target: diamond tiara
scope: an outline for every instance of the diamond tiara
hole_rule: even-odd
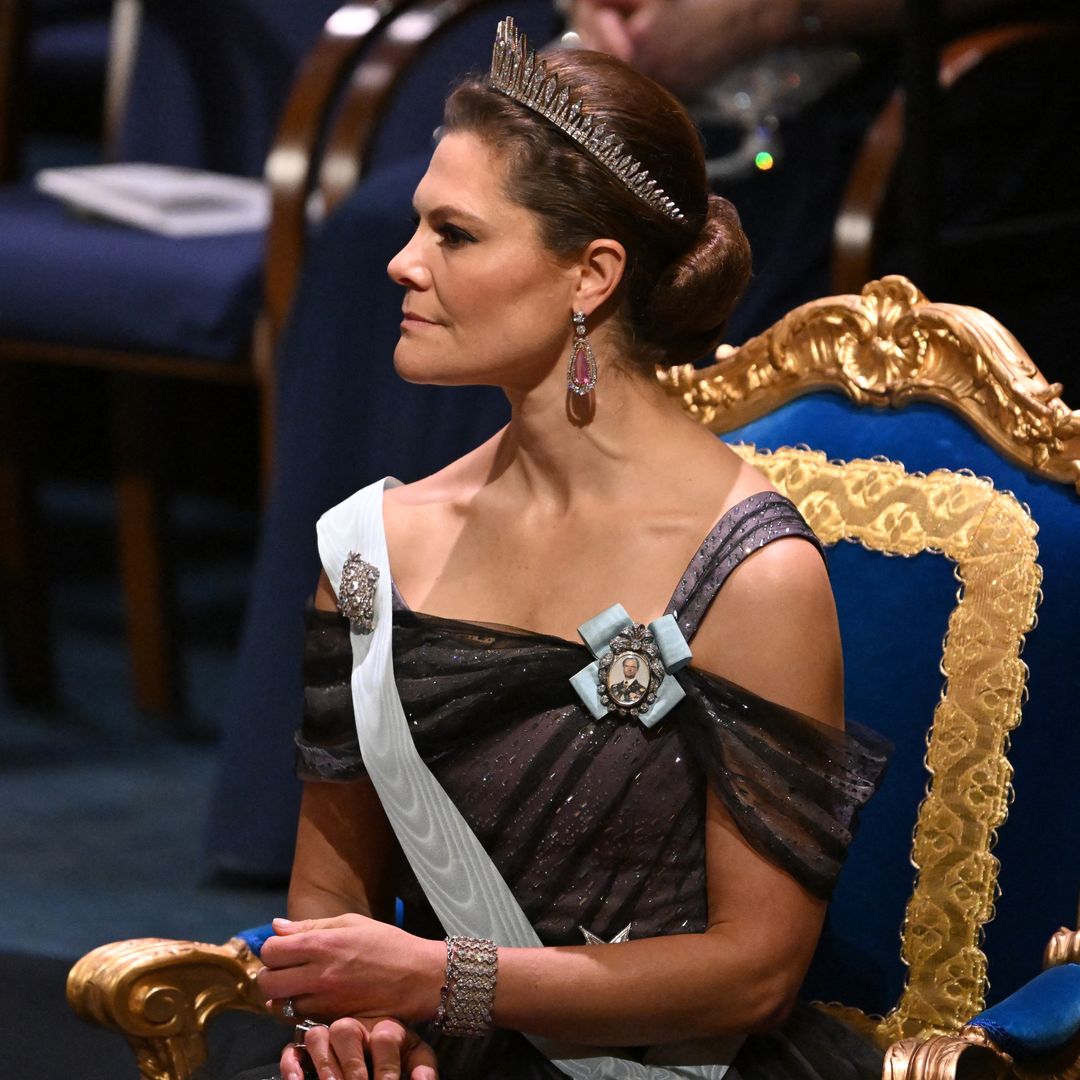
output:
[[[581,98],[560,85],[556,74],[549,75],[544,61],[533,51],[529,50],[526,37],[518,31],[511,16],[498,23],[490,75],[490,86],[549,120],[567,134],[641,200],[674,222],[685,222],[683,213],[615,135],[607,132],[604,124],[584,111]]]

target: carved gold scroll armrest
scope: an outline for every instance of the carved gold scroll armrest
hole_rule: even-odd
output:
[[[67,986],[68,1001],[76,1013],[85,1019],[125,1034],[134,1051],[143,1080],[188,1080],[206,1059],[205,1025],[212,1017],[229,1010],[260,1012],[266,1007],[253,978],[262,965],[245,943],[236,938],[221,946],[159,939],[139,939],[107,944],[83,956],[70,971]]]
[[[983,1080],[1007,1080],[1014,1076],[1011,1058],[996,1048],[981,1029],[964,1027],[958,1034],[938,1036],[925,1040],[914,1038],[903,1039],[891,1045],[886,1052],[882,1080],[958,1080],[963,1077],[977,1077]]]
[[[923,1041],[916,1038],[902,1040],[887,1048],[882,1080],[1080,1080],[1080,1039],[1075,1039],[1061,1051],[1044,1059],[1019,1063],[995,1046],[983,1030],[977,1027],[964,1027],[957,1035],[936,1037]]]
[[[982,1028],[967,1025],[954,1035],[941,1035],[929,1038],[907,1038],[892,1044],[886,1052],[882,1080],[1020,1080],[1080,1080],[1080,1037],[1048,1058],[1019,1063],[995,1045]],[[1080,932],[1061,928],[1053,935],[1044,953],[1044,967],[1080,962]]]
[[[1072,931],[1061,927],[1053,936],[1048,944],[1044,953],[1043,962],[1044,968],[1070,963],[1080,963],[1080,931]]]

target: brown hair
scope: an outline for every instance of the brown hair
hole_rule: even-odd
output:
[[[559,76],[560,84],[581,95],[589,113],[602,120],[680,208],[686,220],[676,223],[645,203],[553,123],[475,78],[454,89],[445,106],[444,130],[472,132],[506,156],[506,195],[538,216],[542,240],[556,256],[572,257],[597,237],[617,239],[627,251],[627,264],[617,301],[632,357],[643,366],[696,361],[718,345],[730,312],[750,277],[750,250],[732,203],[709,193],[700,136],[684,109],[672,95],[622,62],[596,51],[556,51],[544,56],[549,71]]]

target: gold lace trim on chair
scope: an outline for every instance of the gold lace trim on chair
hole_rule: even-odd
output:
[[[901,465],[883,460],[828,461],[822,453],[785,448],[769,453],[738,445],[736,449],[797,505],[824,544],[855,540],[873,551],[910,556],[929,550],[952,560],[960,587],[956,606],[950,615],[942,662],[945,681],[928,739],[926,796],[919,809],[911,851],[918,878],[907,907],[902,937],[902,956],[909,969],[907,983],[896,1007],[882,1020],[840,1005],[827,1008],[884,1046],[903,1037],[956,1031],[985,1005],[986,959],[980,946],[982,926],[992,918],[999,861],[991,854],[996,830],[1006,818],[1012,772],[1006,756],[1009,732],[1018,724],[1028,669],[1019,657],[1025,633],[1033,626],[1041,579],[1033,520],[1014,496],[973,475],[942,470],[926,475],[907,473]]]

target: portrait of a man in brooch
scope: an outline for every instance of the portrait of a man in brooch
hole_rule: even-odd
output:
[[[614,701],[622,705],[635,705],[645,696],[648,686],[648,668],[643,669],[640,660],[637,656],[631,654],[621,657],[622,681],[609,683],[609,692]],[[616,669],[614,664],[610,675],[616,675]]]

